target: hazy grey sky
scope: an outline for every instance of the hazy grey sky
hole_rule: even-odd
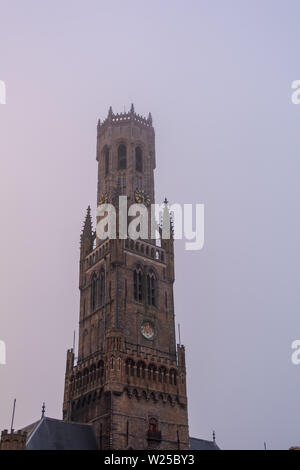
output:
[[[263,448],[264,440],[271,449],[300,445],[300,367],[291,364],[291,342],[300,338],[299,242],[300,238],[299,207],[299,152],[300,106],[291,104],[291,81],[300,78],[300,1],[158,0],[145,1],[57,0],[32,1],[0,0],[0,78],[7,84],[7,105],[0,105],[0,194],[1,198],[0,267],[0,338],[7,344],[7,366],[0,366],[0,428],[9,427],[13,397],[17,398],[15,429],[39,419],[42,402],[46,400],[47,416],[61,417],[66,349],[72,345],[73,331],[78,321],[78,279],[79,237],[86,208],[90,202],[95,211],[97,170],[95,156],[97,119],[105,117],[110,104],[117,113],[134,102],[138,114],[152,112],[156,134],[157,165],[156,176],[156,197],[161,201],[166,195],[171,202],[205,203],[205,248],[197,253],[184,251],[183,243],[177,243],[175,298],[176,315],[187,350],[190,432],[193,437],[210,438],[214,428],[221,448]]]

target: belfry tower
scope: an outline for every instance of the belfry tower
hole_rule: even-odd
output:
[[[185,346],[176,345],[173,295],[174,273],[174,252],[173,239],[161,239],[160,243],[150,239],[112,239],[100,240],[93,231],[90,209],[88,209],[81,237],[79,286],[80,292],[79,342],[77,362],[72,349],[67,352],[63,414],[64,420],[93,424],[100,449],[157,449],[172,450],[189,448],[189,438],[186,387]],[[129,113],[114,114],[110,108],[107,119],[98,123],[97,134],[98,185],[97,196],[97,206],[110,201],[117,208],[119,195],[127,196],[128,206],[136,202],[143,204],[149,208],[154,201],[155,138],[151,115],[146,118],[136,114],[133,105]]]

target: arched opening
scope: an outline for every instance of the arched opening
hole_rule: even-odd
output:
[[[126,361],[125,366],[126,364],[126,375],[130,376],[134,376],[134,362],[131,358],[127,358]]]
[[[169,373],[169,383],[172,385],[176,385],[177,383],[176,370],[172,369],[171,369]]]
[[[142,268],[136,268],[134,271],[133,275],[134,289],[134,300],[141,302],[143,301],[143,273],[141,269]]]
[[[102,380],[104,376],[104,364],[103,360],[100,360],[97,365],[98,372],[97,377],[98,375],[98,379]]]
[[[143,172],[143,160],[142,151],[140,147],[136,147],[135,151],[136,167],[136,171],[141,172]]]
[[[149,423],[149,431],[153,433],[157,432],[157,430],[158,424],[156,419],[154,418],[150,418]]]
[[[126,170],[127,166],[127,157],[126,159],[127,154],[126,147],[124,144],[120,144],[118,148],[118,169],[121,170]]]
[[[141,378],[145,378],[145,369],[146,367],[144,362],[143,361],[139,361],[137,365],[137,377]]]
[[[101,269],[100,274],[100,280],[99,285],[100,283],[99,296],[99,305],[103,306],[105,303],[105,274],[104,269]]]
[[[163,366],[162,365],[159,369],[158,379],[160,383],[166,383],[166,374],[167,372],[165,367]]]
[[[156,381],[156,366],[154,364],[150,364],[148,368],[148,378],[151,382],[151,380]]]
[[[152,306],[156,306],[156,281],[155,274],[151,271],[147,276],[147,295],[148,305]]]
[[[161,433],[158,428],[158,423],[157,419],[153,418],[150,418],[149,421],[148,426],[148,430],[147,434],[148,440],[160,441],[162,437],[161,438]]]
[[[106,146],[104,153],[105,165],[105,176],[108,176],[109,172],[109,150]]]
[[[95,272],[92,276],[91,287],[91,307],[92,311],[95,310],[98,304],[99,286],[99,279],[96,273]]]

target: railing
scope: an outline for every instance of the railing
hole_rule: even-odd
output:
[[[146,127],[152,127],[152,118],[150,114],[149,114],[148,118],[146,118],[134,112],[135,111],[120,113],[116,113],[115,115],[112,111],[108,113],[108,117],[102,122],[99,121],[98,126],[98,132],[100,132],[105,128],[108,123],[112,123],[116,124],[124,122],[130,122],[131,120]]]
[[[148,430],[147,434],[147,438],[148,440],[161,441],[162,439],[161,431],[153,430]]]
[[[161,248],[159,248],[155,245],[139,240],[125,239],[124,242],[124,248],[129,250],[137,252],[143,256],[153,259],[160,262],[165,263],[165,251]]]
[[[90,267],[96,263],[103,257],[104,257],[107,252],[108,254],[109,248],[109,241],[105,241],[96,247],[90,254],[86,256],[85,262],[86,264],[86,268]]]

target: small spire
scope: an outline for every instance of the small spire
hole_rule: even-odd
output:
[[[113,110],[112,112],[112,107],[110,106],[108,114],[108,119],[111,120],[112,118]]]
[[[167,198],[165,198],[164,203],[164,205],[162,217],[162,238],[166,239],[170,239],[172,235],[171,225],[171,221],[170,212],[168,206],[168,202]]]
[[[42,409],[42,413],[41,418],[44,418],[45,414],[45,402],[43,402]]]
[[[134,114],[135,110],[134,108],[134,104],[132,102],[130,112],[132,114]]]
[[[85,238],[93,236],[92,235],[92,224],[91,213],[91,209],[88,205],[87,212],[84,223],[82,232],[81,239]]]
[[[215,437],[216,439],[215,432],[215,431],[213,431],[213,442],[215,442]]]
[[[153,125],[152,124],[152,117],[151,112],[149,112],[148,119],[149,124]]]

